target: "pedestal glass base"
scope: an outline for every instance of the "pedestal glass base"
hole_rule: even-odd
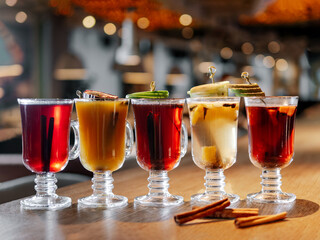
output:
[[[169,186],[169,178],[167,174],[167,171],[163,170],[151,170],[149,173],[149,179],[148,177],[149,185],[148,183],[149,192],[148,194],[143,196],[139,196],[134,199],[134,203],[137,204],[145,206],[153,206],[157,207],[174,206],[179,205],[183,203],[183,197],[181,196],[171,195],[168,190]]]
[[[201,194],[196,194],[191,196],[191,202],[194,204],[200,205],[204,205],[221,200],[225,198],[228,198],[231,203],[231,204],[236,202],[240,200],[240,198],[238,195],[234,194],[223,193],[218,195],[214,195],[203,193]]]
[[[228,198],[231,203],[235,203],[236,202],[240,199],[238,195],[234,194],[226,193],[224,189],[225,183],[224,169],[206,169],[206,174],[204,178],[206,182],[205,182],[204,186],[205,184],[206,189],[204,193],[194,194],[196,195],[191,196],[191,202],[193,202],[193,204],[201,205],[208,204],[221,200],[225,198]]]
[[[296,197],[295,195],[290,193],[276,192],[277,193],[272,192],[268,193],[269,192],[259,192],[257,193],[248,194],[246,198],[250,201],[260,203],[290,203],[294,201],[295,201]]]
[[[79,199],[78,198],[78,203],[80,207],[105,208],[122,207],[127,205],[128,201],[127,197],[115,195],[112,193],[113,185],[113,179],[111,171],[95,171],[92,179],[92,183],[93,195]]]
[[[39,210],[56,210],[66,208],[71,205],[71,199],[68,197],[58,196],[55,192],[57,188],[56,184],[57,180],[54,173],[50,173],[37,174],[35,179],[36,187],[35,185],[36,195],[22,200],[21,199],[20,203],[23,209]]]
[[[275,168],[277,169],[263,169],[262,172],[261,176],[262,182],[261,180],[262,189],[260,192],[256,193],[248,194],[247,197],[248,200],[253,202],[262,203],[290,203],[294,201],[295,201],[296,197],[294,194],[282,192],[281,187],[280,189],[281,183],[281,179],[280,168]]]
[[[106,197],[101,197],[92,195],[87,197],[79,199],[78,202],[79,206],[82,207],[88,207],[97,208],[102,207],[100,208],[105,208],[122,207],[127,205],[128,201],[127,197],[115,195]]]
[[[21,206],[25,209],[36,210],[57,210],[66,208],[70,206],[71,206],[71,199],[68,197],[59,196],[53,197],[41,197],[33,196],[33,197],[25,199],[20,201]]]
[[[163,196],[159,197],[147,195],[143,195],[145,196],[140,196],[135,198],[134,201],[135,204],[137,204],[145,206],[154,206],[159,207],[172,206],[176,206],[182,204],[183,204],[183,197],[174,195]]]

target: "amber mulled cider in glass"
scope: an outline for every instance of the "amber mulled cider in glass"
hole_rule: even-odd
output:
[[[121,167],[125,158],[125,147],[126,119],[128,108],[128,99],[120,99],[116,101],[112,100],[88,100],[76,99],[76,107],[79,123],[80,145],[80,158],[82,163],[85,168],[92,172],[99,171],[115,171]]]

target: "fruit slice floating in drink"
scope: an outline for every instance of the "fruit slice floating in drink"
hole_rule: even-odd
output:
[[[188,103],[192,128],[192,144],[193,156],[196,164],[201,168],[205,169],[207,168],[216,169],[220,168],[225,169],[229,167],[234,163],[237,150],[236,148],[238,111],[239,105],[236,101],[228,103],[216,101],[212,102],[203,100],[202,102],[196,103]]]

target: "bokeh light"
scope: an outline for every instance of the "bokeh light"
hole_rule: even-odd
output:
[[[276,66],[277,70],[282,71],[286,71],[288,68],[288,62],[284,59],[278,59],[276,62]]]
[[[111,35],[115,34],[116,30],[117,30],[116,26],[112,23],[107,23],[104,27],[104,31],[107,35]]]
[[[212,62],[201,62],[198,66],[198,70],[202,73],[208,73],[208,69],[210,66],[214,66],[215,64]]]
[[[221,49],[220,53],[221,57],[225,59],[229,59],[232,58],[233,54],[233,53],[232,49],[228,47],[225,47]]]
[[[255,64],[260,67],[264,66],[263,65],[263,62],[264,56],[265,55],[259,54],[255,57]]]
[[[251,77],[255,75],[254,68],[252,66],[246,65],[248,66],[244,66],[241,71],[242,72],[248,72]]]
[[[254,49],[253,45],[249,42],[246,42],[242,44],[241,49],[244,54],[249,55],[253,53]]]
[[[91,28],[95,26],[96,21],[94,17],[92,16],[88,16],[84,18],[82,22],[84,27],[87,28]]]
[[[15,20],[19,23],[24,23],[27,19],[27,14],[25,12],[21,11],[17,13],[15,17]]]
[[[17,0],[6,0],[5,2],[7,6],[13,7],[17,2]]]
[[[182,29],[182,36],[187,39],[191,39],[193,37],[194,33],[193,29],[189,27],[186,27]]]
[[[137,26],[142,29],[145,29],[149,27],[150,23],[149,19],[145,17],[141,17],[143,18],[139,18],[137,21]]]
[[[268,68],[270,68],[274,67],[275,63],[275,61],[273,57],[271,56],[267,56],[265,57],[264,57],[263,61],[263,65]]]
[[[279,43],[275,41],[270,41],[272,42],[269,42],[268,46],[268,50],[272,53],[276,53],[280,52],[280,45]]]
[[[184,14],[180,16],[179,21],[181,25],[185,26],[189,26],[192,22],[192,18],[191,16],[187,14]]]

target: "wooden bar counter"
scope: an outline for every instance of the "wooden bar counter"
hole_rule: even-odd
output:
[[[282,191],[296,194],[297,200],[292,204],[282,205],[270,204],[250,205],[245,199],[248,193],[260,191],[260,178],[261,170],[253,166],[248,158],[247,148],[248,144],[246,135],[238,140],[238,155],[237,162],[229,169],[225,171],[226,179],[226,191],[238,194],[242,200],[235,206],[243,207],[248,206],[258,207],[261,214],[269,214],[287,211],[289,216],[283,221],[241,229],[237,228],[234,224],[234,220],[220,220],[214,219],[196,220],[182,226],[178,226],[173,219],[174,214],[190,210],[190,195],[204,190],[204,171],[198,168],[191,160],[190,150],[177,168],[169,172],[171,193],[184,196],[185,201],[183,205],[177,207],[157,208],[136,206],[132,203],[135,196],[147,194],[147,181],[148,173],[140,168],[135,162],[127,162],[123,169],[114,173],[114,193],[127,196],[129,200],[128,207],[112,209],[82,209],[77,207],[77,199],[91,194],[91,182],[86,182],[59,189],[57,194],[71,197],[73,202],[72,206],[66,209],[57,211],[33,211],[20,209],[19,200],[0,205],[0,239],[92,239],[163,239],[167,240],[180,239],[269,239],[320,239],[320,232],[319,228],[320,216],[319,206],[320,202],[320,124],[315,122],[297,121],[296,127],[295,156],[293,162],[286,168],[282,170]]]

